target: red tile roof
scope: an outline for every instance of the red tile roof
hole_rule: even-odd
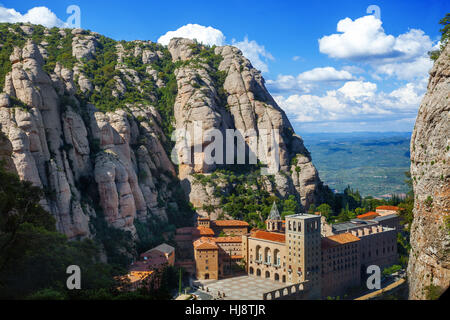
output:
[[[272,241],[284,243],[285,241],[285,235],[280,233],[270,232],[259,230],[256,231],[251,233],[251,237],[259,239]]]
[[[358,219],[371,219],[379,216],[379,214],[375,212],[367,212],[367,213],[360,215],[357,216]]]
[[[322,240],[321,245],[322,249],[326,249],[344,244],[352,243],[353,242],[360,241],[360,238],[357,237],[350,233],[341,233],[343,234],[334,235],[322,238]]]
[[[239,220],[216,220],[211,222],[216,226],[227,227],[235,226],[240,227],[248,227],[249,225],[247,222]]]
[[[211,228],[200,226],[195,229],[193,234],[203,236],[214,236],[214,232]]]
[[[393,210],[398,211],[400,208],[397,206],[379,206],[375,209],[378,210]]]
[[[213,238],[213,242],[214,241],[217,243],[238,243],[242,242],[242,237],[240,236],[236,236],[232,237],[221,237]]]
[[[217,250],[218,248],[213,239],[208,237],[201,237],[193,243],[195,249],[198,250],[198,249],[203,250]]]

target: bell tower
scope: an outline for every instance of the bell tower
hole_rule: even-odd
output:
[[[282,232],[282,220],[278,210],[275,202],[274,202],[272,207],[268,218],[266,221],[266,230],[270,232]]]

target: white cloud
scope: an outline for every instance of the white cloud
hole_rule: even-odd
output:
[[[319,48],[320,52],[324,53],[334,58],[357,60],[372,58],[381,58],[394,55],[395,37],[385,34],[383,29],[381,20],[376,19],[373,15],[368,15],[352,21],[349,17],[339,21],[337,25],[337,30],[340,34],[333,34],[319,39]]]
[[[339,71],[332,67],[325,67],[321,68],[315,68],[311,70],[302,73],[298,75],[298,80],[303,81],[336,81],[353,80],[353,76],[350,72],[343,70]]]
[[[350,81],[352,82],[347,82],[339,89],[337,91],[343,94],[347,97],[354,100],[361,97],[372,97],[377,89],[377,85],[375,83],[359,81]]]
[[[267,62],[270,60],[274,60],[274,57],[266,50],[264,46],[260,45],[254,40],[249,41],[247,35],[243,41],[237,42],[234,38],[232,41],[232,45],[240,49],[245,57],[249,59],[254,67],[258,69],[262,72],[268,72],[268,67]]]
[[[354,76],[349,71],[343,70],[337,70],[332,67],[325,67],[321,68],[315,68],[301,73],[295,77],[291,75],[278,75],[277,80],[267,80],[267,83],[270,90],[274,92],[287,92],[308,93],[320,83],[327,82],[337,82],[355,80]]]
[[[340,126],[335,123],[351,123],[355,124],[363,122],[370,122],[379,121],[380,127],[387,121],[402,121],[405,123],[410,123],[410,119],[414,118],[416,114],[422,98],[426,90],[426,78],[416,82],[411,82],[389,93],[378,91],[377,85],[371,82],[357,81],[351,81],[347,82],[337,90],[330,90],[321,95],[303,94],[295,94],[287,96],[278,95],[274,97],[277,102],[286,112],[289,117],[295,122],[323,124],[328,123],[333,126]]]
[[[158,39],[157,42],[164,45],[168,45],[171,39],[177,37],[192,39],[196,39],[200,43],[211,46],[214,45],[221,46],[226,45],[225,36],[221,31],[210,26],[206,27],[198,24],[187,24],[174,31],[169,31]],[[264,47],[253,40],[249,41],[247,36],[243,41],[232,40],[232,44],[241,50],[244,56],[249,59],[253,66],[263,72],[268,72],[268,67],[267,62],[274,59],[273,57]]]
[[[35,7],[31,9],[24,15],[14,9],[9,9],[4,7],[0,7],[0,22],[16,23],[19,22],[24,23],[26,22],[34,24],[38,24],[42,25],[46,27],[67,27],[66,23],[60,19],[50,10],[46,7],[40,6],[42,7]]]
[[[225,36],[221,31],[210,26],[208,27],[196,24],[187,24],[174,31],[169,31],[165,34],[160,37],[157,42],[164,45],[168,45],[171,39],[178,37],[192,39],[196,39],[200,43],[211,46],[214,45],[221,46],[225,44]]]
[[[419,57],[414,60],[410,62],[389,63],[373,67],[378,74],[384,74],[390,77],[395,77],[401,80],[411,80],[415,78],[422,78],[425,74],[426,76],[433,65],[432,60],[426,55]]]
[[[428,72],[432,65],[427,53],[433,48],[433,43],[429,36],[425,34],[422,30],[412,29],[396,37],[395,36],[386,34],[382,26],[382,22],[373,15],[369,15],[353,20],[346,18],[339,21],[337,25],[337,30],[339,33],[322,37],[319,41],[319,50],[330,57],[335,58],[368,63],[372,65],[376,73],[398,78],[398,79],[411,81],[415,78],[422,78]]]

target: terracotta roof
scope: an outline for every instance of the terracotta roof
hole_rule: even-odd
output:
[[[195,249],[200,250],[214,250],[218,249],[217,245],[210,243],[205,243],[207,242],[203,243],[202,243],[195,246]]]
[[[367,213],[360,215],[357,216],[358,219],[369,219],[374,218],[379,216],[379,214],[375,212],[367,212]]]
[[[202,236],[214,236],[214,232],[211,228],[200,226],[195,229],[194,234]]]
[[[251,237],[259,239],[267,240],[272,241],[285,243],[285,235],[280,233],[270,232],[259,230],[257,230],[251,234]]]
[[[195,249],[208,250],[206,249],[217,250],[218,248],[213,239],[206,237],[201,237],[200,239],[196,240],[193,244]]]
[[[232,237],[219,237],[212,239],[217,243],[238,243],[242,242],[242,237],[240,236],[236,236]]]
[[[322,242],[321,243],[322,249],[326,249],[353,242],[360,241],[360,238],[357,237],[350,233],[341,233],[343,234],[334,235],[322,238]]]
[[[127,276],[130,281],[130,283],[134,283],[140,281],[145,280],[145,279],[153,274],[153,271],[131,271]]]
[[[222,226],[224,227],[229,226],[248,227],[249,225],[247,222],[239,220],[216,220],[211,222],[217,226]]]
[[[244,257],[241,255],[233,255],[232,254],[231,259],[241,259]]]
[[[203,221],[207,221],[211,219],[207,217],[198,217],[197,221],[198,220]]]
[[[378,210],[393,210],[398,211],[400,208],[396,206],[379,206],[375,209]]]

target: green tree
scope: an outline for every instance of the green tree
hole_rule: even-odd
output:
[[[317,211],[320,212],[322,216],[324,216],[328,221],[331,218],[332,214],[332,210],[331,206],[325,203],[323,204],[321,204],[318,208],[317,206]]]
[[[440,42],[441,44],[439,49],[431,51],[428,53],[431,59],[435,61],[439,58],[440,54],[447,44],[450,36],[450,13],[447,13],[439,22],[439,24],[443,26],[440,30],[441,34],[441,38]]]
[[[81,294],[66,292],[65,283],[67,277],[66,270],[69,265],[79,265],[83,273],[83,288],[89,290],[103,287],[107,288],[113,285],[114,267],[100,262],[98,246],[92,240],[74,241],[68,241],[66,236],[56,231],[54,218],[39,205],[43,193],[41,189],[33,186],[30,182],[20,180],[17,175],[7,172],[0,166],[0,226],[0,297],[5,299],[31,297],[35,298],[56,297],[74,297]],[[61,292],[57,296],[54,291]]]

